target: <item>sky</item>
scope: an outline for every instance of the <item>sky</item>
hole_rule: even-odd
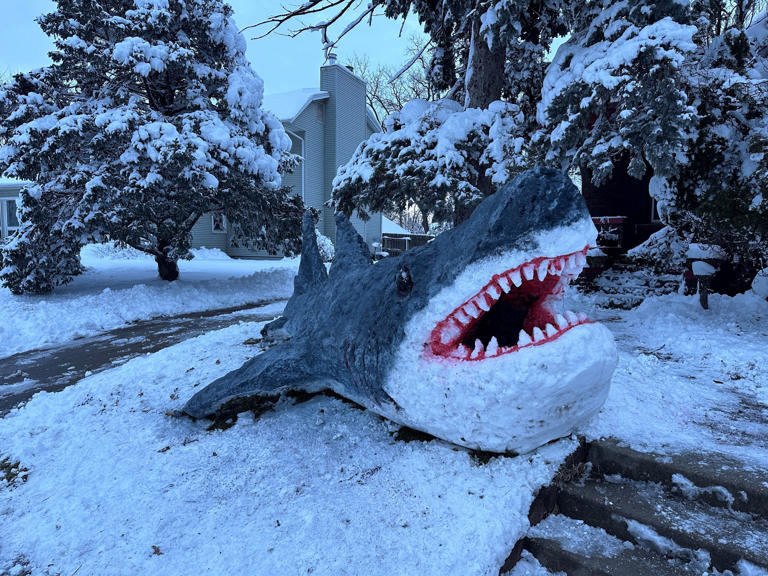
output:
[[[295,39],[274,34],[258,41],[250,38],[259,34],[253,30],[243,32],[249,40],[247,53],[253,67],[264,80],[266,93],[274,93],[319,85],[319,69],[324,60],[319,33],[305,33]],[[51,0],[0,0],[0,75],[23,72],[46,65],[49,61],[46,53],[53,47],[51,42],[34,20],[38,15],[51,11],[55,3]],[[354,54],[367,55],[372,63],[380,63],[398,68],[409,59],[405,54],[409,35],[422,33],[416,18],[409,18],[404,27],[402,37],[397,38],[403,21],[392,21],[381,16],[374,20],[373,26],[361,25],[342,40],[337,51],[343,64],[346,57]],[[254,24],[279,11],[282,5],[296,6],[301,0],[228,0],[235,12],[235,20],[241,28]],[[289,33],[290,27],[283,30]]]

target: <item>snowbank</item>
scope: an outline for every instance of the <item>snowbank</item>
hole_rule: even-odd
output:
[[[768,333],[765,329],[765,320],[768,316],[768,303],[752,292],[734,297],[710,294],[709,311],[702,310],[696,297],[677,294],[648,298],[636,309],[616,315],[616,310],[594,310],[589,316],[596,319],[606,317],[608,327],[614,332],[619,348],[619,363],[613,377],[610,393],[602,412],[583,429],[589,438],[615,437],[637,450],[671,454],[687,451],[711,453],[720,452],[741,460],[748,466],[765,467],[765,439],[768,429],[764,411],[768,401],[768,385],[764,371],[768,361]]]
[[[84,247],[81,256],[87,271],[67,285],[46,296],[14,296],[5,288],[0,288],[0,307],[4,314],[0,329],[0,358],[16,353],[68,341],[118,327],[128,322],[164,315],[173,315],[210,309],[233,307],[264,299],[288,298],[292,292],[294,276],[298,268],[298,259],[270,260],[234,260],[217,250],[199,250],[192,261],[180,261],[180,279],[170,283],[158,279],[155,262],[151,257],[130,249],[117,249],[108,245]]]
[[[38,394],[23,408],[0,419],[0,460],[7,456],[28,469],[28,481],[7,488],[0,479],[0,573],[15,573],[11,567],[20,556],[35,575],[86,573],[91,574],[301,574],[326,575],[459,574],[466,576],[497,574],[516,539],[528,528],[527,514],[535,490],[550,480],[562,459],[576,444],[566,439],[519,458],[495,458],[481,465],[467,452],[441,442],[394,442],[392,425],[370,413],[325,396],[294,406],[285,404],[257,421],[245,416],[226,431],[206,431],[206,423],[172,416],[200,386],[239,366],[254,350],[242,342],[260,331],[261,323],[246,323],[208,334],[90,377],[57,394]]]

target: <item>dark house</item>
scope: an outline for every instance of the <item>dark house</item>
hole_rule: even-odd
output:
[[[647,240],[650,235],[662,228],[655,204],[649,193],[649,183],[652,175],[649,167],[644,178],[639,180],[627,175],[628,159],[623,159],[615,165],[612,176],[600,186],[594,186],[591,182],[591,173],[587,167],[581,168],[582,182],[582,193],[600,233],[599,243],[618,252],[623,252]]]

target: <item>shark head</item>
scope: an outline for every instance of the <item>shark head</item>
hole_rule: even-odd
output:
[[[397,405],[401,414],[414,415],[410,425],[462,445],[493,451],[524,452],[569,433],[600,409],[606,398],[617,357],[610,331],[565,306],[565,290],[586,264],[586,251],[595,244],[597,233],[581,194],[567,177],[558,171],[541,168],[525,173],[482,202],[466,222],[421,249],[404,254],[398,268],[407,269],[414,285],[409,297],[418,300],[411,315],[404,319],[403,336],[391,367],[381,386]]]
[[[206,388],[189,402],[191,415],[206,415],[234,398],[307,382],[305,389],[329,388],[386,417],[463,446],[498,452],[524,452],[566,434],[599,410],[605,399],[617,357],[611,333],[582,314],[564,309],[564,290],[585,265],[587,248],[595,243],[597,233],[580,193],[566,175],[552,169],[539,168],[526,172],[483,201],[468,220],[423,246],[372,264],[367,247],[344,216],[337,216],[336,257],[327,275],[317,250],[313,219],[305,217],[302,259],[294,290],[283,317],[268,327],[267,333],[280,333],[286,341],[210,386],[218,391],[211,397]]]

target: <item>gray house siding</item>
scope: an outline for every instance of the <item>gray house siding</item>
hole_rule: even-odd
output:
[[[330,94],[327,105],[325,140],[325,184],[330,198],[332,183],[339,167],[349,161],[358,146],[366,137],[366,118],[367,114],[365,86],[364,81],[343,66],[334,64],[321,68],[321,88]],[[335,227],[332,210],[324,207],[324,226],[323,233],[331,238],[335,238]],[[360,232],[364,232],[358,220],[356,227]]]
[[[323,205],[326,200],[326,195],[324,187],[324,158],[325,142],[324,131],[326,111],[326,101],[316,101],[302,111],[294,122],[285,124],[286,129],[293,131],[304,138],[304,191],[303,198],[305,205],[322,211]],[[320,222],[318,227],[322,231],[324,227],[324,222]]]
[[[229,245],[227,233],[217,233],[213,231],[212,220],[212,213],[206,213],[196,222],[192,229],[193,241],[193,246],[197,247],[214,248],[220,249],[226,251]]]
[[[335,238],[335,227],[333,210],[325,204],[331,197],[333,180],[339,167],[347,163],[360,143],[382,129],[367,107],[365,82],[344,66],[333,63],[320,69],[320,90],[305,89],[273,96],[269,110],[279,110],[280,118],[292,142],[292,152],[303,158],[292,173],[283,176],[283,184],[302,196],[305,205],[320,211],[319,231],[330,238]],[[258,258],[269,257],[265,252],[230,246],[231,234],[213,233],[210,214],[205,214],[196,224],[193,230],[193,247],[203,246],[223,249],[229,256],[244,258]],[[381,215],[375,214],[366,223],[356,217],[351,218],[353,223],[369,245],[381,242]]]

